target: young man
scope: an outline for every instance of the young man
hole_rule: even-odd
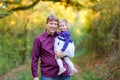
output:
[[[34,42],[32,53],[32,57],[31,66],[32,73],[34,80],[39,80],[38,75],[38,60],[40,59],[41,64],[40,62],[41,76],[41,80],[70,80],[69,71],[68,65],[65,62],[63,58],[62,61],[63,59],[63,64],[66,69],[66,70],[63,74],[59,75],[57,75],[57,74],[59,70],[59,68],[55,59],[54,46],[55,37],[58,36],[58,33],[56,32],[57,30],[59,20],[58,19],[55,15],[51,15],[49,16],[48,16],[46,24],[46,31],[39,35],[35,37]],[[64,53],[60,53],[62,54],[57,54],[58,59],[59,58],[61,58],[67,55]]]

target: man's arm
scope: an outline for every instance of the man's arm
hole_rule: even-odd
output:
[[[38,76],[38,62],[40,53],[39,44],[40,46],[39,38],[35,38],[34,41],[32,53],[31,65],[31,69],[34,80],[37,80]]]

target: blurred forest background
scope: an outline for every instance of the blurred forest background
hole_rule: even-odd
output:
[[[0,80],[32,80],[32,77],[30,67],[31,52],[33,44],[33,40],[35,36],[45,31],[45,26],[46,22],[45,22],[48,15],[52,13],[56,14],[60,19],[65,18],[70,22],[71,26],[70,30],[71,36],[75,43],[76,49],[75,57],[71,59],[79,71],[74,75],[73,75],[71,80],[120,80],[120,30],[120,1],[118,0],[0,0]]]

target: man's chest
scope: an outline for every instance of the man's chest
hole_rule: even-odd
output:
[[[41,44],[41,48],[45,50],[54,50],[54,43],[55,39],[54,41],[55,38],[53,37],[50,37],[42,39]]]

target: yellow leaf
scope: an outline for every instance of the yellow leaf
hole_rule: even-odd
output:
[[[16,21],[12,20],[10,24],[13,25],[17,24],[16,23]]]
[[[81,32],[79,28],[76,28],[76,33],[77,35],[81,35]]]

